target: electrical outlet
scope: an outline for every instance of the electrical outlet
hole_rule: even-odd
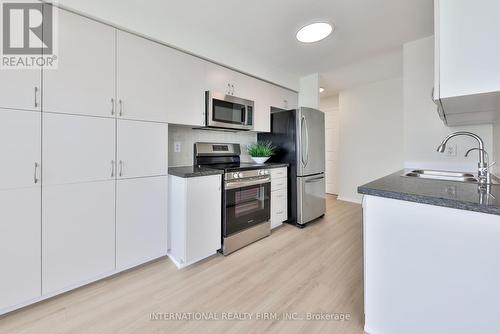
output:
[[[182,150],[182,146],[181,142],[174,142],[174,152],[176,153],[180,153]]]
[[[446,145],[445,155],[449,157],[456,157],[457,155],[457,144]]]

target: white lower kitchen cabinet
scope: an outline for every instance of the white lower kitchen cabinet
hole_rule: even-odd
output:
[[[222,182],[221,175],[216,175],[188,178],[183,178],[169,175],[169,208],[176,208],[169,210],[169,256],[179,269],[216,254],[221,247],[222,197]]]
[[[117,270],[127,269],[134,266],[167,255],[167,214],[168,176],[161,177],[141,178],[117,181],[116,198],[116,260]]]
[[[271,169],[270,173],[271,175],[271,228],[273,229],[278,227],[282,225],[288,218],[288,195],[287,197],[288,188],[287,167],[281,168]]]
[[[115,268],[115,181],[108,181],[63,185],[43,186],[42,215],[42,279],[44,295],[62,292],[101,278],[112,273]]]
[[[41,190],[39,186],[29,188],[5,190],[0,190],[0,264],[1,268],[0,281],[0,315],[3,310],[27,303],[41,296],[41,209]]]
[[[163,123],[144,122],[138,121],[122,120],[118,120],[117,129],[117,178],[122,179],[152,176],[166,176],[168,173],[168,125]]]

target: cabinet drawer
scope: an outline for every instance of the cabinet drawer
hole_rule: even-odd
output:
[[[271,195],[271,227],[274,228],[279,226],[288,219],[287,202],[287,193],[286,188],[282,190],[274,191]]]
[[[270,169],[270,174],[272,179],[282,178],[286,178],[287,176],[287,168],[285,167],[281,168]]]
[[[284,189],[287,189],[287,185],[288,179],[286,178],[282,178],[276,179],[272,178],[271,181],[271,191],[276,191]]]

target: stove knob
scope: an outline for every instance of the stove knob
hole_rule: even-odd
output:
[[[267,170],[265,170],[264,173],[265,175],[269,175],[269,171]]]
[[[239,174],[241,173],[233,173],[233,178],[235,178],[236,179],[240,177]]]
[[[259,170],[258,173],[259,176],[264,175],[264,171],[263,170]]]
[[[239,172],[241,173],[238,173],[238,177],[241,178],[245,177],[244,176],[243,173]]]

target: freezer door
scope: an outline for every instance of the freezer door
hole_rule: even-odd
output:
[[[322,174],[305,177],[297,177],[298,190],[298,215],[297,224],[305,224],[325,214],[326,208],[325,179],[325,175]]]
[[[324,113],[318,110],[307,108],[301,108],[297,114],[298,115],[297,124],[297,139],[298,137],[297,164],[298,168],[297,175],[300,176],[314,175],[325,171],[325,120]]]

